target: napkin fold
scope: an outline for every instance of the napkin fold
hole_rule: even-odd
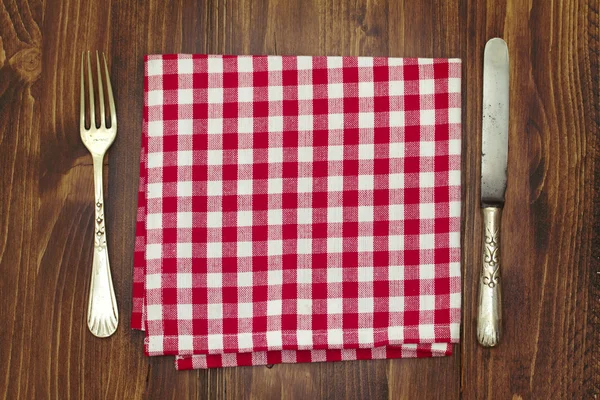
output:
[[[358,57],[179,55],[147,55],[145,62],[145,98],[134,269],[132,328],[146,331],[145,350],[148,355],[176,355],[176,368],[182,369],[306,362],[441,356],[448,355],[459,338],[460,306],[460,197],[461,109],[460,60]]]

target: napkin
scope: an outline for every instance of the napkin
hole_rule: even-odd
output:
[[[461,109],[460,60],[358,57],[186,55],[148,55],[145,60],[145,98],[134,269],[132,328],[146,330],[145,351],[150,356],[175,355],[177,369],[306,362],[439,356],[448,355],[459,338],[460,312]]]

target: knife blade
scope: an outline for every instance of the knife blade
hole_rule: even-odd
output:
[[[483,221],[482,244],[482,264],[480,280],[477,332],[479,343],[486,347],[496,346],[500,342],[502,327],[501,284],[500,267],[501,263],[500,250],[501,216],[507,183],[509,107],[509,63],[507,43],[502,38],[493,38],[487,42],[484,52],[482,127],[481,186],[481,205]]]

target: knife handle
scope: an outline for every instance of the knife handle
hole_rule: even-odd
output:
[[[482,267],[480,281],[478,312],[477,334],[479,343],[485,347],[492,347],[498,345],[501,335],[502,328],[501,295],[501,284],[500,267],[501,261],[500,254],[501,208],[497,207],[482,207],[483,222]]]

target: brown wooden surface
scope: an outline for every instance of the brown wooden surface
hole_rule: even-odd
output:
[[[579,399],[600,397],[600,201],[600,161],[599,0],[528,1],[514,0],[399,0],[222,0],[210,2],[177,1],[1,0],[0,13],[0,396],[10,399],[263,398],[422,399]],[[130,331],[132,260],[141,123],[144,54],[169,52],[210,53],[459,57],[463,59],[463,185],[463,272],[464,304],[462,340],[453,357],[439,359],[354,362],[175,372],[171,358],[146,358],[143,354],[143,333]],[[500,35],[509,43],[511,66],[511,111],[508,191],[503,223],[504,338],[498,349],[479,348],[475,340],[476,278],[479,270],[481,218],[478,211],[482,57],[485,40]],[[92,253],[93,191],[91,159],[79,139],[77,122],[78,56],[84,49],[103,50],[108,54],[119,115],[119,135],[107,158],[107,225],[112,267],[121,315],[121,326],[114,337],[100,341],[87,332],[85,314]]]

